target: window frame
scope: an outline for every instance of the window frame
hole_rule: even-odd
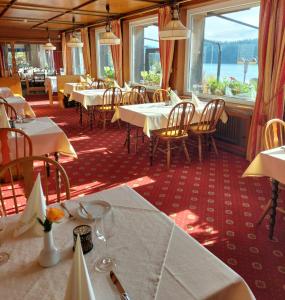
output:
[[[193,9],[189,8],[187,11],[187,18],[186,25],[190,30],[190,36],[188,41],[185,46],[185,64],[186,66],[184,70],[184,89],[183,91],[185,95],[191,95],[189,84],[190,80],[189,79],[191,75],[190,73],[191,53],[192,31],[190,27],[191,23],[191,16],[197,14],[201,14],[216,10],[227,9],[238,7],[245,7],[252,7],[260,5],[260,0],[230,0],[230,1],[206,5],[202,7],[193,8]],[[247,98],[230,97],[226,96],[221,96],[206,94],[199,94],[200,98],[204,100],[209,100],[209,101],[218,97],[223,99],[227,102],[235,104],[243,104],[247,106],[255,106],[255,100],[250,100]]]
[[[131,21],[129,24],[129,56],[130,62],[129,60],[130,72],[130,81],[134,84],[140,84],[140,83],[135,81],[134,78],[134,59],[133,61],[134,55],[134,50],[133,52],[134,47],[133,30],[134,27],[141,25],[150,25],[154,23],[158,23],[158,15],[153,15],[146,17],[142,17],[134,21]],[[146,86],[148,90],[149,89],[154,90],[160,87],[160,83],[158,86]]]
[[[100,74],[100,60],[101,62],[100,55],[100,42],[99,44],[100,33],[101,33],[105,32],[106,28],[102,26],[95,29],[95,35],[96,53],[96,68],[97,78],[101,78],[102,79],[104,78],[104,74]],[[113,66],[114,68],[114,63]],[[110,48],[110,45],[109,46]]]

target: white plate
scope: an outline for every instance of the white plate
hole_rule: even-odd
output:
[[[88,212],[93,218],[91,219],[81,207],[80,206],[77,210],[78,215],[82,218],[87,220],[94,220],[100,218],[101,218],[111,209],[111,205],[108,202],[100,200],[96,200],[91,202],[85,203],[87,202],[82,202],[85,208]]]

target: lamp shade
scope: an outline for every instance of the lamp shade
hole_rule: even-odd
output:
[[[184,26],[180,20],[178,19],[172,19],[159,33],[159,38],[162,40],[179,40],[186,39],[190,37],[190,30]]]
[[[68,43],[67,41],[67,46],[71,48],[82,48],[83,46],[83,42],[80,41],[76,36],[72,36],[69,41]]]
[[[47,51],[52,51],[56,50],[56,48],[50,41],[48,42],[44,45],[43,44],[42,48]]]
[[[106,31],[102,33],[101,33],[99,37],[99,43],[102,45],[119,45],[120,43],[120,38],[119,38],[111,31]]]

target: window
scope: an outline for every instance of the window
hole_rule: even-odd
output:
[[[190,28],[192,33],[189,42],[187,54],[188,67],[186,75],[186,82],[187,92],[192,91],[201,95],[211,97],[211,95],[242,99],[245,101],[255,101],[258,75],[258,35],[259,13],[259,4],[255,2],[254,4],[245,4],[245,1],[236,6],[237,1],[232,1],[236,5],[225,8],[225,4],[221,4],[220,7],[213,7],[203,8],[203,11],[189,11],[188,19]]]
[[[104,32],[106,28],[103,28],[96,30],[96,44],[97,64],[97,70],[98,78],[105,78],[114,79],[114,69],[111,51],[111,49],[109,45],[100,45],[99,41],[99,37],[100,33]]]
[[[133,22],[130,25],[130,33],[131,41],[130,45],[131,63],[131,81],[137,83],[141,83],[148,86],[159,86],[161,78],[161,68],[159,50],[159,38],[158,21],[156,17]]]
[[[85,74],[84,64],[83,57],[83,53],[82,48],[72,48],[72,53],[73,65],[72,63],[73,73],[75,75],[80,75]]]

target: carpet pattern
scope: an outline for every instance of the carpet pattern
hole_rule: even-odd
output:
[[[45,101],[32,101],[39,99],[38,95],[29,98],[37,116],[50,116],[66,133],[78,154],[78,160],[62,156],[60,160],[70,178],[72,197],[80,196],[123,184],[128,184],[159,209],[167,214],[181,227],[244,278],[252,290],[257,299],[285,299],[285,217],[278,213],[274,241],[269,241],[268,236],[268,217],[259,228],[255,224],[262,211],[261,206],[266,204],[270,196],[271,190],[269,180],[265,178],[240,178],[248,163],[245,159],[221,150],[218,157],[211,153],[205,153],[203,163],[198,162],[197,148],[190,147],[192,162],[186,165],[183,152],[174,153],[171,168],[167,171],[165,158],[162,153],[155,155],[154,166],[150,167],[148,163],[148,142],[139,145],[137,155],[133,151],[129,156],[123,145],[125,138],[125,130],[113,126],[104,131],[96,127],[90,132],[86,121],[84,126],[80,128],[78,115],[74,109],[61,109],[56,106],[50,108]],[[284,192],[280,197],[279,204],[284,204]]]

